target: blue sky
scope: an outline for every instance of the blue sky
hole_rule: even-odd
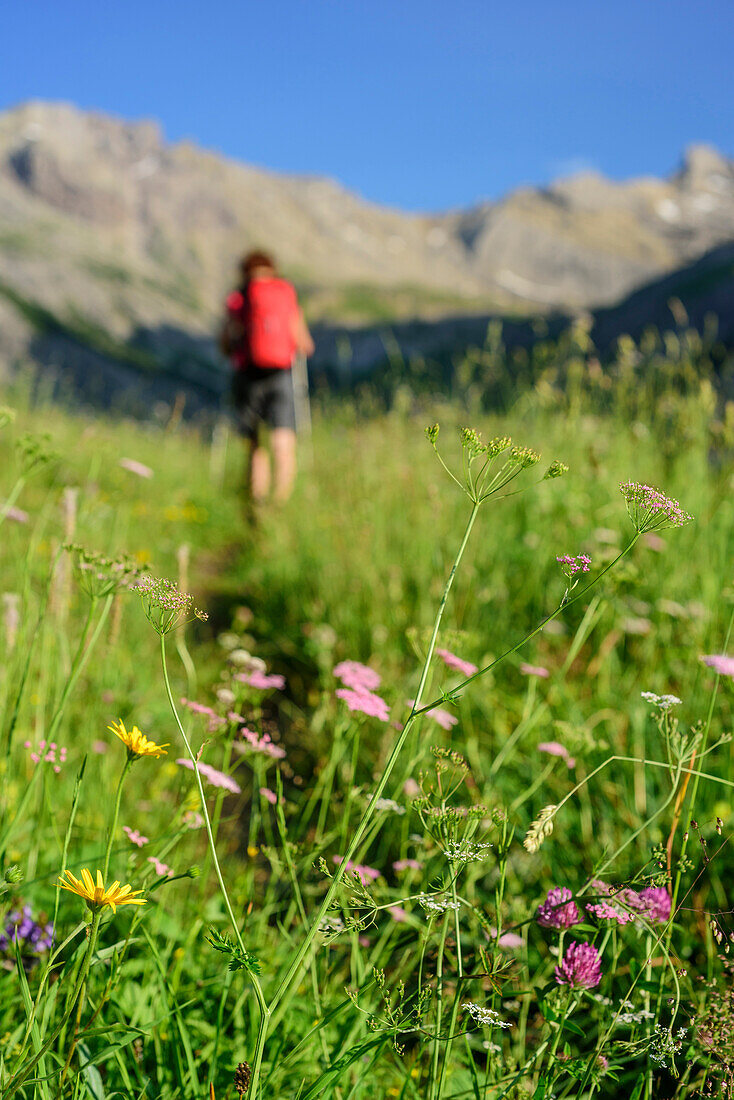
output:
[[[685,145],[705,140],[734,156],[734,65],[734,4],[729,0],[613,0],[515,0],[369,0],[229,0],[126,0],[115,5],[84,0],[5,0],[0,51],[0,108],[31,98],[62,99],[129,118],[158,118],[169,140],[187,138],[242,160],[283,171],[329,175],[370,199],[408,209],[437,210],[493,198],[522,183],[540,183],[587,165],[616,178],[672,172]]]

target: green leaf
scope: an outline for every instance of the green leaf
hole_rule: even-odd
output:
[[[204,936],[208,943],[217,951],[228,956],[230,960],[228,970],[233,971],[244,969],[255,974],[259,974],[261,970],[259,960],[250,952],[241,948],[230,940],[229,936],[221,933],[212,928],[208,936]]]

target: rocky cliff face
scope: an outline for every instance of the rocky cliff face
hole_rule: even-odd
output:
[[[311,317],[346,323],[399,316],[438,317],[464,313],[570,311],[611,305],[640,286],[688,264],[705,251],[734,238],[734,162],[703,146],[689,151],[679,172],[668,180],[642,179],[619,184],[595,175],[580,175],[543,189],[523,188],[494,203],[436,216],[413,216],[366,203],[329,180],[283,176],[245,166],[186,143],[166,144],[155,123],[129,123],[62,104],[29,103],[0,115],[0,357],[38,353],[39,334],[44,338],[44,356],[55,339],[75,340],[124,360],[132,343],[138,366],[197,352],[202,361],[212,357],[211,335],[238,256],[256,243],[271,248],[302,291]]]

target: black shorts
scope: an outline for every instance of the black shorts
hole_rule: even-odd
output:
[[[290,369],[265,369],[250,367],[234,373],[232,385],[232,397],[238,430],[244,437],[255,438],[262,423],[272,428],[285,428],[295,431],[296,425],[292,373]]]

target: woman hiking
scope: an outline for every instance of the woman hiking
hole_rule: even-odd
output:
[[[270,457],[263,438],[263,427],[269,427],[274,463],[273,498],[281,502],[287,500],[291,493],[296,473],[296,422],[292,367],[295,354],[312,355],[314,344],[298,303],[293,285],[278,275],[274,259],[268,253],[258,250],[247,254],[240,263],[241,283],[226,299],[226,316],[220,339],[220,348],[232,363],[234,369],[232,392],[238,430],[249,443],[248,483],[252,502],[258,503],[267,499],[271,490]]]

